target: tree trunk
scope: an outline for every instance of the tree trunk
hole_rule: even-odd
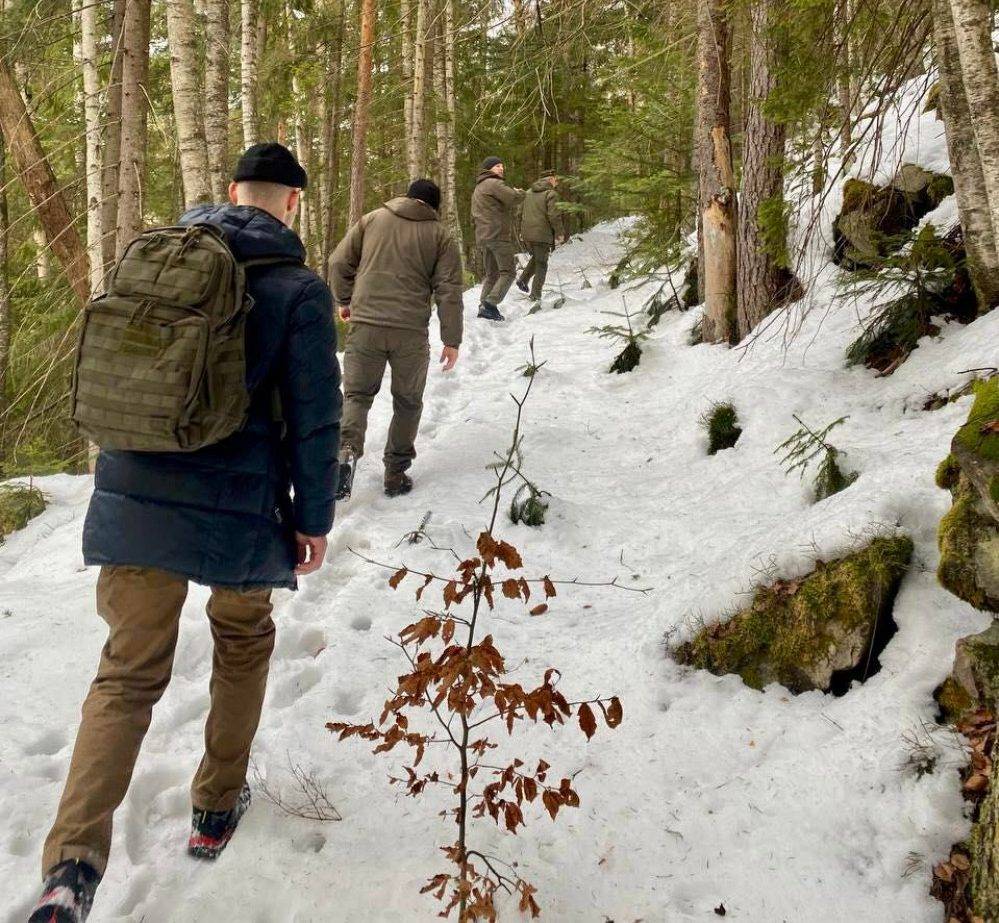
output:
[[[230,172],[228,144],[229,140],[229,87],[230,11],[229,0],[206,0],[205,106],[204,120],[212,199],[217,202],[225,202]]]
[[[337,219],[335,203],[339,191],[340,171],[340,126],[343,115],[342,86],[343,44],[345,21],[345,5],[343,0],[338,0],[338,19],[335,38],[330,53],[329,61],[333,84],[327,82],[326,89],[327,104],[323,130],[324,144],[324,169],[322,189],[323,224],[321,265],[324,278],[329,276],[329,260],[333,249]]]
[[[755,0],[751,13],[749,81],[737,249],[738,259],[737,295],[739,339],[743,338],[777,306],[777,298],[784,274],[767,247],[760,224],[760,207],[767,202],[782,202],[785,126],[766,117],[765,105],[776,84],[774,72],[777,63],[771,28],[772,15],[785,16],[786,12],[780,0]]]
[[[85,0],[81,10],[81,59],[83,92],[84,96],[86,201],[87,223],[87,248],[91,291],[97,291],[102,286],[104,271],[102,216],[101,106],[101,86],[98,55],[98,8],[96,3]]]
[[[408,147],[409,181],[422,177],[426,166],[426,98],[427,40],[427,0],[416,0],[417,5],[413,60],[412,103],[412,121]]]
[[[121,143],[122,88],[124,21],[126,0],[112,0],[111,45],[111,62],[105,96],[105,115],[106,127],[102,163],[102,208],[101,217],[103,240],[103,266],[109,266],[115,260],[118,217]]]
[[[150,13],[150,0],[127,0],[123,31],[122,102],[118,220],[116,246],[116,257],[120,256],[126,246],[143,228],[143,207],[147,138],[147,106],[146,85],[148,76]]]
[[[413,49],[412,26],[412,5],[411,0],[400,0],[401,56],[402,79],[404,90],[404,128],[407,150],[407,168],[409,163],[409,152],[413,131]]]
[[[5,409],[7,404],[7,379],[10,361],[11,318],[10,313],[11,304],[8,274],[9,222],[7,189],[6,146],[0,133],[0,410]]]
[[[455,74],[455,31],[454,0],[443,0],[443,14],[442,30],[443,38],[443,58],[442,65],[444,88],[444,100],[446,111],[446,140],[442,173],[444,184],[443,195],[445,206],[447,224],[458,247],[463,253],[463,238],[457,202],[456,111]]]
[[[288,48],[293,60],[291,83],[292,87],[292,96],[291,103],[295,152],[298,161],[305,167],[308,158],[303,121],[303,110],[306,104],[298,72],[298,51],[295,33],[293,11],[291,3],[285,2],[286,33]],[[309,201],[303,195],[299,203],[299,233],[308,253],[312,239],[312,225]]]
[[[178,141],[185,209],[209,201],[211,196],[205,126],[202,108],[202,97],[198,76],[200,70],[197,31],[193,0],[166,0],[166,11],[173,107]]]
[[[259,37],[257,33],[258,4],[254,0],[241,0],[241,104],[244,148],[258,143],[257,87],[258,71],[258,47]]]
[[[82,303],[89,297],[87,257],[64,197],[42,147],[12,71],[6,60],[0,55],[0,127],[13,163],[44,233],[47,245],[59,261],[74,292]]]
[[[836,33],[839,55],[839,66],[837,80],[837,87],[841,122],[840,141],[840,148],[847,166],[853,161],[852,145],[853,95],[853,77],[852,73],[853,63],[850,45],[850,37],[852,6],[849,0],[837,0],[835,9]]]
[[[991,38],[992,18],[989,0],[950,0],[963,84],[984,176],[984,184],[988,199],[994,239],[999,241],[999,78]]]
[[[933,0],[934,50],[938,73],[940,110],[944,123],[959,215],[967,257],[968,270],[977,295],[980,312],[987,310],[999,301],[999,258],[982,163],[974,134],[967,96],[964,87],[949,0]]]
[[[702,264],[705,289],[704,342],[730,342],[734,336],[736,328],[736,194],[729,129],[730,121],[730,99],[729,30],[723,0],[698,0],[698,109],[700,161],[699,196],[704,259]]]
[[[376,12],[374,0],[359,0],[360,37],[357,70],[357,91],[353,121],[349,217],[349,224],[353,225],[364,213],[367,142],[367,137],[372,91],[372,67]]]

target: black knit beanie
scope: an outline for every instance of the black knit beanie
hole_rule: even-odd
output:
[[[435,210],[439,210],[441,199],[441,193],[440,189],[436,183],[429,179],[418,179],[411,183],[407,192],[408,197],[422,201],[431,207]]]
[[[503,163],[503,159],[495,156],[489,156],[491,157],[486,157],[482,163],[481,168],[484,171],[490,170],[495,166]]]
[[[254,181],[274,183],[298,189],[305,189],[308,181],[306,172],[289,149],[279,143],[269,142],[254,145],[248,148],[238,162],[234,176],[235,182]]]

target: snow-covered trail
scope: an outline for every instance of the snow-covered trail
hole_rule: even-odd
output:
[[[935,584],[935,526],[949,499],[933,485],[933,471],[967,410],[967,399],[932,413],[918,409],[927,393],[959,383],[958,370],[990,364],[999,335],[999,311],[927,343],[890,379],[843,368],[842,353],[856,323],[853,308],[836,306],[815,339],[818,309],[787,352],[776,339],[745,353],[685,342],[696,313],[664,315],[634,374],[607,375],[614,349],[585,331],[626,301],[636,310],[658,284],[611,292],[604,281],[619,257],[618,224],[600,227],[555,253],[549,285],[563,284],[567,306],[527,317],[527,302],[511,297],[508,323],[497,328],[474,319],[475,292],[469,293],[466,347],[456,374],[432,372],[411,496],[390,501],[381,495],[379,456],[391,399],[383,392],[373,411],[368,455],[350,502],[339,511],[327,566],[296,594],[280,594],[276,615],[278,642],[254,760],[271,785],[287,790],[289,757],[324,781],[344,820],[324,825],[288,817],[258,798],[220,863],[204,868],[184,856],[189,782],[199,758],[212,655],[202,589],[191,590],[171,685],[158,707],[127,800],[118,815],[114,850],[92,923],[231,920],[277,923],[431,921],[439,907],[418,888],[443,865],[435,848],[453,839],[442,791],[407,800],[385,775],[396,763],[328,735],[326,721],[375,717],[403,664],[386,638],[412,619],[412,595],[386,587],[386,574],[347,552],[348,546],[379,560],[442,567],[440,555],[425,545],[396,545],[430,511],[429,531],[438,545],[469,549],[488,512],[478,501],[493,481],[485,466],[507,444],[530,336],[544,361],[525,415],[525,470],[555,498],[544,528],[505,527],[502,535],[520,548],[529,573],[609,578],[652,589],[647,596],[611,589],[565,588],[544,618],[527,619],[517,607],[498,611],[488,627],[525,684],[557,665],[572,695],[619,694],[625,723],[586,742],[578,728],[529,730],[518,739],[516,755],[543,756],[559,771],[575,772],[583,806],[551,820],[534,814],[516,839],[479,820],[476,841],[512,861],[538,888],[545,919],[564,923],[710,920],[723,902],[730,919],[755,922],[938,921],[940,907],[927,896],[927,869],[965,830],[957,773],[961,753],[943,736],[938,771],[921,779],[901,769],[906,752],[901,736],[933,716],[932,690],[949,668],[955,639],[988,622]],[[0,548],[0,917],[19,923],[35,893],[40,849],[60,792],[85,691],[105,633],[93,610],[94,572],[83,569],[78,545],[90,479],[59,477],[42,482],[52,501],[48,511]],[[729,610],[764,568],[791,575],[877,526],[906,529],[916,542],[915,562],[895,606],[900,630],[882,657],[883,671],[842,698],[747,689],[740,681],[680,669],[663,656],[663,633]],[[862,476],[848,491],[811,506],[805,485],[782,474],[772,449],[795,429],[792,412],[819,426],[848,413],[835,441]],[[735,449],[708,458],[697,417],[716,399],[734,399],[746,431]],[[831,283],[828,274],[818,281],[820,304]]]

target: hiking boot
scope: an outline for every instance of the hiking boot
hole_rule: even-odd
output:
[[[29,917],[28,923],[84,923],[90,913],[100,876],[92,866],[80,860],[72,859],[56,865],[45,877],[42,895]]]
[[[351,497],[353,480],[356,470],[357,457],[350,446],[345,446],[340,449],[339,456],[339,471],[338,484],[335,499],[343,502]]]
[[[394,497],[407,494],[412,490],[413,482],[411,478],[404,472],[395,472],[391,473],[387,472],[385,476],[384,483],[385,494],[390,497]]]
[[[235,807],[226,811],[211,811],[194,809],[192,816],[192,828],[187,851],[194,858],[212,861],[218,858],[227,845],[251,802],[251,794],[249,786],[244,784]]]
[[[529,287],[527,283],[519,279],[515,282],[517,287],[522,293],[527,294],[529,293]]]
[[[478,314],[479,318],[495,321],[504,321],[505,317],[501,314],[496,306],[484,301],[480,306]]]

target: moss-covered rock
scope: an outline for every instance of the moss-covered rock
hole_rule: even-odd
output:
[[[904,164],[890,183],[882,188],[858,179],[848,179],[844,185],[842,209],[833,224],[834,262],[848,270],[875,267],[882,258],[899,249],[922,218],[940,204],[954,189],[951,177],[934,173],[914,164]]]
[[[962,471],[974,485],[993,518],[999,523],[999,376],[976,384],[974,389],[976,397],[967,421],[958,431],[953,440],[952,451]]]
[[[938,466],[935,473],[935,482],[940,489],[950,490],[956,487],[960,474],[960,466],[953,454],[949,454]]]
[[[979,808],[978,818],[972,829],[968,842],[971,862],[971,880],[970,887],[974,912],[984,921],[999,921],[999,760],[994,759],[991,771],[989,791]]]
[[[0,542],[7,535],[25,527],[30,520],[45,511],[46,505],[44,494],[35,487],[21,484],[2,484],[0,488]]]
[[[751,604],[724,623],[702,629],[694,639],[674,649],[677,661],[721,675],[735,673],[756,689],[776,681],[797,693],[812,690],[830,690],[837,673],[863,668],[870,659],[878,627],[887,623],[897,589],[911,558],[913,546],[908,536],[878,537],[863,548],[832,562],[817,562],[814,572],[796,581],[781,581],[756,589]]]
[[[957,643],[952,674],[938,690],[937,699],[944,714],[956,724],[967,712],[983,708],[996,712],[999,708],[999,621],[994,621],[984,632],[960,639]]]

